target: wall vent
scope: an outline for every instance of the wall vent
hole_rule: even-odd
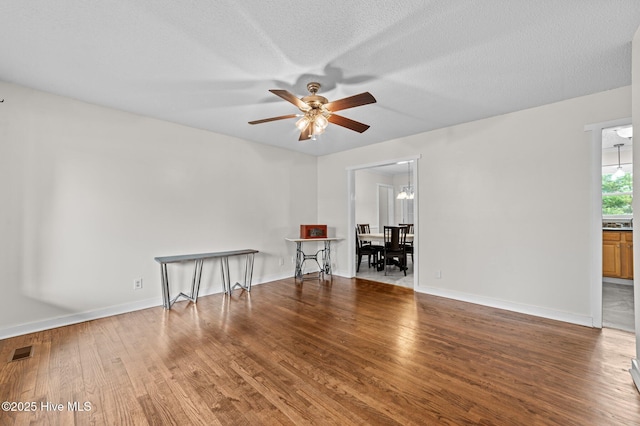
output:
[[[10,359],[10,361],[15,361],[28,358],[32,356],[33,350],[33,346],[27,346],[25,347],[19,348],[14,350],[12,355]]]

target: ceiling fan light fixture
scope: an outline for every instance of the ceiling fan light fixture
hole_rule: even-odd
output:
[[[323,134],[325,132],[325,128],[324,128],[320,126],[316,123],[314,123],[313,130],[313,132],[312,132],[314,136]]]
[[[321,114],[318,114],[315,119],[315,125],[323,130],[327,127],[329,122],[325,116]]]
[[[297,121],[295,125],[300,131],[304,131],[304,129],[306,129],[310,122],[309,116],[305,115]]]

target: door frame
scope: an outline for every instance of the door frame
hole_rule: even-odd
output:
[[[355,252],[355,234],[354,230],[356,225],[355,214],[355,171],[360,170],[367,169],[394,164],[401,162],[413,161],[414,165],[412,175],[414,186],[414,204],[413,208],[415,221],[414,226],[414,233],[417,237],[414,243],[414,273],[413,286],[414,290],[418,287],[419,279],[419,247],[420,243],[419,232],[419,178],[419,160],[422,154],[414,155],[375,162],[346,167],[347,175],[347,224],[349,231],[347,241],[348,258],[347,271],[349,277],[355,277],[356,273],[356,258],[350,254]]]
[[[590,142],[591,154],[591,180],[590,185],[591,189],[590,228],[591,265],[590,269],[591,293],[591,302],[592,326],[596,328],[602,328],[603,317],[602,282],[603,275],[602,270],[602,226],[602,133],[604,129],[632,124],[632,117],[619,119],[605,122],[591,124],[584,127],[584,132],[591,132]],[[634,196],[636,191],[634,187]]]

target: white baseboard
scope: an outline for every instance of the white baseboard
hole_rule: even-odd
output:
[[[579,315],[556,310],[512,302],[454,291],[429,287],[418,287],[415,291],[422,293],[433,295],[475,304],[516,312],[534,316],[546,318],[589,327],[593,327],[593,318],[589,316]]]
[[[162,298],[153,298],[99,309],[90,311],[81,312],[43,320],[0,329],[0,340],[26,334],[69,325],[120,314],[145,309],[162,305]]]
[[[111,316],[163,305],[160,297],[158,297],[99,309],[62,316],[0,329],[0,340],[26,334]],[[426,287],[418,287],[415,291],[442,297],[521,313],[585,326],[593,327],[593,318],[529,305],[521,304],[448,290]],[[293,277],[292,272],[283,272],[283,273],[253,280],[252,286]],[[213,289],[200,294],[199,297],[220,293],[222,291]],[[333,275],[347,277],[339,272],[337,272]],[[637,374],[640,379],[640,369]]]
[[[21,335],[32,333],[55,328],[97,319],[121,314],[154,307],[162,306],[162,301],[161,297],[149,299],[112,306],[89,311],[74,313],[66,315],[4,328],[0,328],[0,340]],[[252,286],[259,285],[263,283],[289,278],[293,275],[292,271],[285,273],[252,280]],[[199,297],[221,293],[222,289],[212,289],[208,291],[200,292]]]

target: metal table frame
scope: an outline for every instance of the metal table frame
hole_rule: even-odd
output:
[[[285,238],[287,241],[296,243],[296,263],[294,275],[295,280],[305,281],[303,270],[304,264],[307,260],[311,260],[315,261],[319,268],[318,275],[318,279],[324,279],[325,274],[329,275],[332,281],[331,252],[331,242],[341,240],[341,238],[309,238],[305,239],[299,238]],[[304,242],[324,242],[324,248],[319,250],[313,254],[305,254],[302,247]],[[318,258],[321,254],[321,264]]]
[[[164,309],[171,309],[171,306],[176,302],[178,298],[183,297],[197,304],[197,302],[204,260],[221,258],[221,268],[223,281],[224,293],[229,294],[238,286],[250,292],[253,271],[254,257],[258,250],[248,249],[231,251],[194,254],[159,257],[153,258],[160,264],[161,270],[161,279],[163,302]],[[167,265],[171,263],[189,262],[194,260],[194,270],[191,287],[191,292],[189,295],[181,292],[172,299],[170,295],[169,280]],[[243,284],[237,282],[232,286],[231,284],[229,270],[229,257],[246,255]]]

